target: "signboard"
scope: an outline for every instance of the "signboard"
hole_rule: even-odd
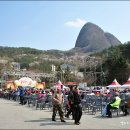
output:
[[[18,86],[26,86],[35,87],[36,85],[36,81],[33,81],[31,78],[27,77],[23,77],[20,79],[15,81],[15,84]]]

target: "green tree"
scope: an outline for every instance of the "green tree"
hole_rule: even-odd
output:
[[[56,74],[57,80],[62,80],[62,70],[60,66],[61,65],[57,65],[56,70],[57,73]]]
[[[28,71],[29,67],[29,64],[27,63],[21,63],[20,66],[21,69],[27,69]]]
[[[109,84],[116,78],[121,84],[125,82],[123,81],[126,81],[129,75],[129,68],[127,60],[123,57],[122,53],[119,47],[112,47],[112,49],[111,47],[109,51],[108,49],[107,56],[106,58],[105,56],[105,62],[104,60],[103,68],[106,74],[106,78],[107,84]]]
[[[65,68],[64,77],[65,81],[68,82],[70,81],[70,74],[71,72],[68,66],[67,66],[66,70]]]

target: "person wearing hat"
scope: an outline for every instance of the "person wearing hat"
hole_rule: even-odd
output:
[[[121,102],[121,98],[119,97],[119,93],[116,92],[115,95],[114,100],[113,98],[112,102],[110,102],[107,106],[107,111],[106,115],[109,115],[107,116],[112,118],[111,109],[119,109],[120,104]]]
[[[60,89],[58,88],[57,87],[57,91],[54,92],[52,99],[53,107],[52,120],[52,121],[56,121],[56,119],[55,119],[57,111],[59,112],[59,114],[61,122],[66,122],[64,119],[63,104],[62,106],[64,99],[63,94],[62,94]]]

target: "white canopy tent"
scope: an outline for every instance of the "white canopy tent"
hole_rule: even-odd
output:
[[[54,89],[58,89],[57,88],[61,89],[61,85],[62,85],[62,89],[65,90],[65,89],[69,89],[69,87],[64,86],[60,80],[56,83],[56,85],[50,88]]]
[[[114,81],[109,85],[106,87],[114,89],[115,88],[120,88],[121,86],[117,81],[115,78]]]
[[[126,83],[121,86],[121,88],[130,88],[130,77],[129,77]]]
[[[59,86],[54,85],[56,86],[51,87],[51,89],[55,89],[59,88]],[[63,91],[64,89],[68,89],[70,88],[63,85]],[[60,88],[60,89],[61,89],[62,88]]]

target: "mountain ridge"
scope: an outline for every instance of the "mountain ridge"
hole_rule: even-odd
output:
[[[81,51],[86,52],[99,52],[103,50],[112,46],[115,46],[121,44],[121,43],[113,34],[106,32],[97,25],[90,22],[89,22],[85,24],[81,29],[77,38],[74,49],[79,48]]]

